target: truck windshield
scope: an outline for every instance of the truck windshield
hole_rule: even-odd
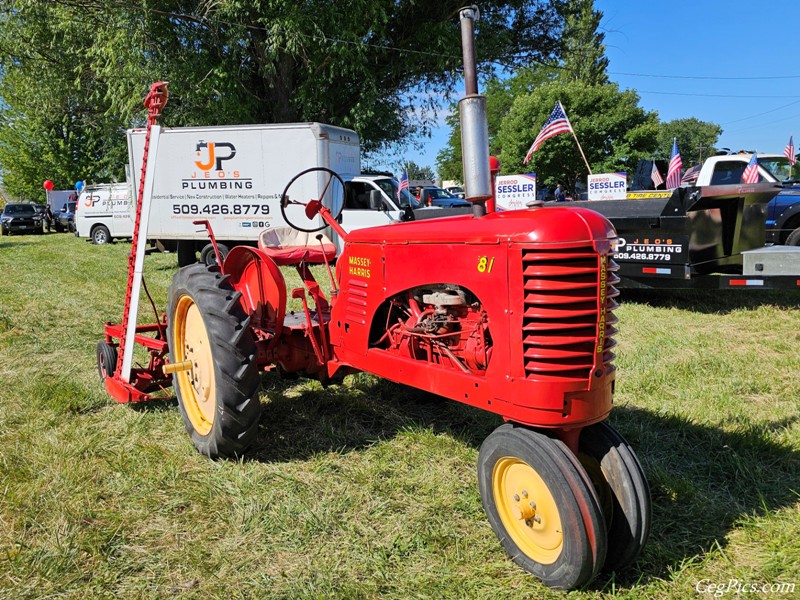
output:
[[[769,158],[758,157],[758,161],[759,165],[767,170],[779,181],[783,182],[791,179],[791,169],[787,159],[784,157],[767,157]]]
[[[374,182],[391,198],[394,199],[398,199],[398,183],[393,179],[385,178],[387,179],[380,179]],[[399,197],[399,203],[401,208],[409,206],[413,209],[419,208],[420,204],[413,198],[407,189],[403,189]]]
[[[5,212],[7,215],[24,216],[33,216],[36,212],[34,206],[29,204],[10,204],[5,207]]]

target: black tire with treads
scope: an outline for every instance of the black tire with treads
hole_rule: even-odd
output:
[[[192,327],[204,330],[208,344],[190,371],[179,371],[173,374],[173,383],[180,411],[192,440],[199,452],[213,458],[241,456],[255,440],[260,416],[259,390],[260,380],[256,360],[256,348],[253,334],[249,327],[249,317],[241,307],[240,298],[241,294],[233,289],[226,276],[221,274],[218,267],[211,267],[198,263],[180,269],[175,275],[169,290],[167,315],[170,362],[174,364],[197,358],[186,344],[187,319],[191,311]],[[206,419],[198,408],[204,401],[198,381],[211,381],[208,392],[211,411],[205,404]],[[204,368],[213,371],[208,373],[200,372]]]
[[[478,469],[481,497],[490,524],[504,548],[513,561],[551,587],[568,590],[585,585],[598,573],[604,563],[606,554],[606,527],[596,493],[589,478],[580,464],[563,442],[522,426],[504,424],[491,433],[480,447]],[[523,502],[530,501],[533,513],[529,516],[512,516],[521,496]],[[515,480],[527,483],[517,491]],[[548,520],[556,525],[547,534]]]
[[[608,549],[604,570],[611,571],[625,567],[636,559],[646,542],[649,535],[652,513],[650,490],[644,472],[638,459],[626,440],[608,422],[602,422],[583,429],[579,442],[581,455],[587,455],[599,465],[602,480],[598,484],[608,486],[605,490],[600,489],[600,495],[609,497],[611,514],[606,516],[608,531]],[[592,471],[591,467],[587,465],[587,470]]]

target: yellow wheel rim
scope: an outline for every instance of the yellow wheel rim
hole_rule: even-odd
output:
[[[185,412],[194,429],[201,435],[206,435],[210,432],[215,418],[216,404],[214,365],[208,334],[199,309],[190,296],[182,296],[177,303],[174,316],[172,345],[175,364],[189,359],[193,365],[190,370],[176,372],[177,385]]]
[[[499,516],[506,530],[519,549],[531,559],[541,564],[553,564],[561,554],[563,543],[562,525],[555,499],[544,481],[532,467],[517,458],[506,457],[501,459],[495,464],[492,475],[493,495]]]

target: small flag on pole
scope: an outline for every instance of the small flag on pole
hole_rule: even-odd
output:
[[[409,182],[408,175],[406,170],[404,170],[400,177],[397,195],[399,201],[401,199],[402,191],[409,189]]]
[[[790,139],[786,147],[785,146],[784,154],[787,158],[791,167],[796,163],[795,153],[795,149],[793,143],[793,137],[790,135]]]
[[[655,159],[652,163],[651,178],[654,184],[654,188],[658,188],[658,186],[664,183],[664,181],[660,174],[656,164]]]
[[[531,159],[533,153],[538,150],[542,143],[547,139],[556,135],[573,131],[570,123],[559,100],[550,115],[528,151],[522,164],[527,164]]]
[[[754,152],[751,158],[742,175],[742,182],[746,184],[751,184],[758,183],[759,179],[757,156]]]
[[[672,151],[667,173],[666,188],[671,189],[680,187],[682,162],[680,154],[678,150],[676,137],[674,138]]]

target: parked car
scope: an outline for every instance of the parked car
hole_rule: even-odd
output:
[[[784,189],[767,204],[766,211],[766,241],[776,244],[782,244],[796,246],[800,246],[800,184],[794,184],[784,183]]]
[[[465,190],[461,187],[456,186],[452,186],[444,189],[456,197],[463,199],[465,198]]]
[[[5,206],[0,214],[0,226],[3,235],[11,235],[15,233],[35,233],[39,234],[43,233],[42,224],[42,217],[38,215],[34,204],[24,203],[10,203]]]
[[[420,189],[419,201],[424,206],[430,206],[444,208],[469,207],[471,203],[456,196],[441,188],[429,186],[426,186]]]
[[[66,231],[73,232],[75,231],[75,224],[74,220],[77,201],[69,201],[64,203],[60,211],[54,212],[54,226],[57,232],[62,232]]]

